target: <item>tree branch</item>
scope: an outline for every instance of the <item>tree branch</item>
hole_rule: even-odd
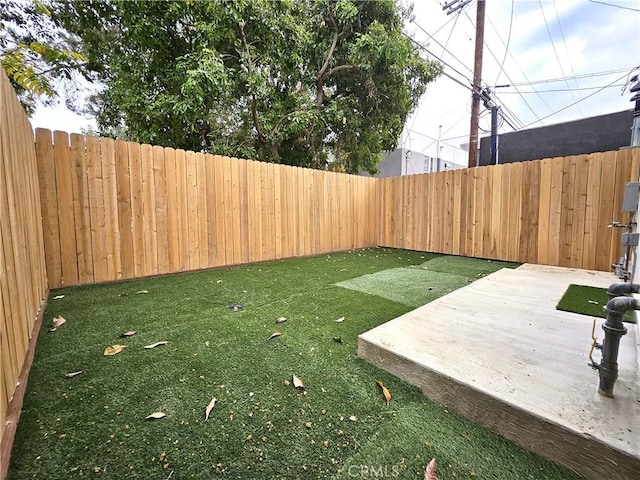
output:
[[[251,108],[252,120],[257,132],[259,142],[263,144],[266,143],[266,137],[261,127],[258,115],[257,107],[258,103],[257,99],[253,93],[251,96]],[[239,28],[241,40],[246,54],[248,59],[248,63],[247,67],[249,74],[253,74],[253,65],[251,55],[246,37],[244,30],[243,24],[239,22]]]

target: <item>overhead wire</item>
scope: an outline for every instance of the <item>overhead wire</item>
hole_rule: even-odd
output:
[[[560,70],[565,80],[564,80],[568,88],[570,88],[567,80],[566,79],[566,75],[562,66],[562,62],[558,54],[548,23],[541,0],[538,1],[544,22],[551,44],[552,48]],[[572,93],[570,92],[571,97],[574,102],[576,100]],[[581,114],[583,112],[580,110]]]
[[[615,4],[594,0],[587,0],[591,3],[600,4],[613,7],[634,11],[636,12],[640,12],[640,9],[633,8]]]
[[[544,117],[539,120],[544,120],[564,111],[574,106],[578,103],[583,101],[597,94],[603,90],[607,88],[620,81],[628,75],[626,74],[616,79],[608,85],[602,87],[579,100],[572,103]],[[539,122],[536,121],[526,125],[522,128],[526,128]]]
[[[505,47],[505,52],[501,62],[499,71],[495,81],[493,85],[497,85],[501,74],[503,73],[505,63],[509,50],[514,14],[514,4],[515,0],[511,0],[511,9],[508,34],[507,41]]]
[[[625,85],[625,83],[621,83],[617,84],[611,84],[603,86],[593,87],[583,87],[567,89],[554,89],[531,91],[524,91],[520,90],[519,93],[523,94],[546,93],[559,92],[576,91],[599,90],[604,88],[621,87]],[[501,94],[515,94],[519,92],[514,92],[502,91]]]
[[[529,103],[524,96],[520,96],[523,102],[529,109],[533,113],[534,117],[539,118],[535,111]],[[484,45],[487,49],[498,65],[499,61],[486,41],[485,40]],[[466,17],[475,29],[475,24],[468,14],[465,13]],[[517,120],[517,123],[524,124],[517,117],[513,112],[511,112],[512,116]],[[511,79],[505,70],[505,75],[511,83]],[[498,98],[494,91],[493,93],[495,98]]]
[[[509,85],[514,87],[519,86],[527,86],[544,83],[552,83],[564,81],[566,79],[574,79],[589,78],[599,76],[603,76],[615,74],[624,72],[628,72],[631,67],[613,70],[581,74],[570,77],[564,77],[549,79],[531,81],[527,80],[527,82],[513,83]],[[634,69],[637,67],[633,67]]]
[[[564,31],[560,20],[560,16],[557,9],[556,1],[554,0],[553,3],[557,21],[563,43],[572,75],[575,76],[575,72],[573,68],[573,65],[571,61],[571,56],[569,52],[564,34]],[[574,80],[575,86],[579,86],[578,81]]]

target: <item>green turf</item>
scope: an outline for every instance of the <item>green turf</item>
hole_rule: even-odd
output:
[[[603,308],[608,301],[607,289],[589,286],[570,284],[556,307],[559,310],[571,312],[593,317],[607,318]],[[623,316],[623,321],[631,323],[636,323],[636,317],[634,312],[628,312]]]
[[[123,479],[302,478],[371,478],[370,469],[404,479],[421,479],[424,466],[433,456],[439,460],[439,479],[465,478],[520,479],[573,479],[576,475],[531,454],[427,400],[419,390],[357,358],[357,335],[410,310],[410,306],[332,285],[337,282],[388,269],[421,264],[434,255],[386,249],[360,251],[143,280],[64,289],[53,292],[47,306],[26,393],[9,472],[9,479],[63,479],[86,478]],[[105,346],[121,342],[129,346],[114,358],[101,356]],[[382,380],[394,396],[388,407],[374,381]],[[53,316],[63,315],[68,322],[53,333],[48,332]],[[305,392],[286,384],[294,372],[305,382]],[[208,422],[204,423],[204,408],[214,395],[218,401]],[[149,422],[143,418],[156,411],[167,413],[164,419]],[[144,345],[167,339],[170,344],[145,351]],[[233,313],[226,307],[237,302],[243,305],[245,310]],[[127,329],[140,332],[127,340],[118,336]],[[84,373],[68,380],[64,374],[79,370]],[[283,335],[272,340],[266,338],[278,329]],[[275,325],[280,315],[289,321]]]
[[[489,261],[464,257],[440,256],[429,260],[419,265],[385,270],[340,282],[334,285],[368,294],[377,296],[415,308],[431,301],[466,285],[472,281],[502,268],[512,268],[518,265],[513,263]]]

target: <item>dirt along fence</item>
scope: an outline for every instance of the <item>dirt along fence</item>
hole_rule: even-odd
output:
[[[612,263],[617,263],[621,252],[620,230],[608,227],[613,220],[626,222],[629,218],[621,210],[625,184],[639,179],[640,148],[616,151],[427,174],[381,179],[380,217],[378,245],[491,259],[525,262],[608,271]]]
[[[245,160],[81,135],[37,129],[36,142],[48,279],[50,288],[241,264],[375,246],[377,227],[377,179]]]
[[[26,377],[30,343],[48,292],[45,266],[43,237],[40,219],[41,213],[36,161],[32,128],[5,75],[0,75],[0,305],[0,443],[1,447],[0,464],[0,477],[5,470],[10,447],[13,441],[19,409],[11,409],[9,405],[14,395],[23,395],[23,389],[16,391],[17,382],[25,383]]]

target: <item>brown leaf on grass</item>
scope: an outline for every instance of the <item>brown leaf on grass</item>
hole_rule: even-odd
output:
[[[205,421],[209,421],[208,420],[210,413],[215,406],[217,400],[214,396],[207,406],[205,410]]]
[[[436,460],[437,459],[433,458],[426,467],[425,471],[424,480],[437,480],[436,471]]]
[[[62,316],[58,316],[53,319],[52,324],[53,328],[57,328],[64,324],[66,321]]]
[[[377,379],[376,383],[381,389],[384,397],[388,406],[390,404],[391,398],[392,397],[390,391],[383,385],[382,381],[378,380]]]
[[[135,293],[139,294],[147,294],[149,293],[148,290],[141,290]]]
[[[112,356],[117,354],[123,351],[123,350],[128,346],[119,344],[117,344],[106,347],[103,354],[105,356]]]
[[[272,340],[272,339],[280,336],[283,334],[279,331],[276,331],[268,337],[268,340]]]
[[[58,295],[52,298],[55,300],[65,298],[65,295]]]
[[[155,420],[163,418],[167,415],[166,414],[162,412],[155,412],[149,415],[150,416],[145,417],[145,419],[150,420]]]
[[[144,346],[145,349],[152,349],[159,346],[164,345],[166,345],[170,342],[166,341],[161,341],[148,345]]]
[[[301,379],[295,374],[293,374],[292,379],[292,381],[294,388],[300,388],[304,389],[305,387]]]
[[[129,331],[122,333],[120,337],[123,338],[130,337],[136,334],[138,332],[136,331]]]
[[[65,375],[66,378],[72,378],[83,373],[83,371],[81,370],[79,371],[67,373]]]
[[[284,317],[281,317],[277,318],[275,322],[276,324],[280,324],[285,322],[288,320]]]

